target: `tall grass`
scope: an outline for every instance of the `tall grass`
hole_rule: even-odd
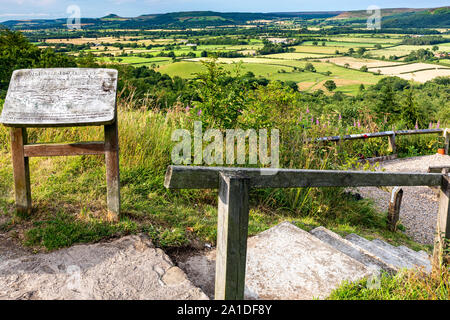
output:
[[[450,273],[449,269],[443,269],[439,272],[429,274],[415,270],[402,271],[396,275],[390,275],[384,274],[381,276],[379,289],[367,288],[367,278],[355,283],[345,282],[337,289],[332,292],[328,299],[333,300],[450,300]]]

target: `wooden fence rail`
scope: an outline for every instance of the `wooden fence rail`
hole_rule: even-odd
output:
[[[436,269],[441,265],[445,244],[444,238],[450,238],[450,179],[447,174],[437,173],[403,173],[324,170],[266,169],[214,167],[178,166],[169,166],[167,170],[164,184],[166,188],[175,189],[219,189],[215,294],[216,299],[236,300],[244,298],[245,276],[247,245],[249,208],[248,200],[250,188],[288,188],[307,187],[394,186],[440,186],[440,199],[435,246],[433,256],[433,265]]]
[[[352,134],[350,135],[336,136],[320,137],[313,140],[318,142],[331,141],[337,142],[343,140],[349,140],[364,139],[384,137],[389,137],[389,151],[396,153],[396,136],[406,135],[429,134],[438,134],[442,133],[445,138],[445,145],[444,147],[446,155],[447,153],[448,155],[450,134],[450,129],[440,128],[438,129],[429,129],[409,130],[389,131],[372,133]]]

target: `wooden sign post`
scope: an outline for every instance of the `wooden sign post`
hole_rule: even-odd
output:
[[[11,145],[14,176],[16,206],[18,213],[31,213],[31,196],[29,162],[29,157],[66,156],[104,154],[106,165],[107,195],[108,211],[111,219],[117,220],[120,213],[119,157],[116,95],[118,74],[116,69],[90,69],[69,68],[65,69],[33,69],[17,70],[13,73],[0,120],[5,126],[11,127]],[[98,142],[87,142],[68,144],[27,144],[27,127],[73,127],[75,126],[104,126],[105,140]]]

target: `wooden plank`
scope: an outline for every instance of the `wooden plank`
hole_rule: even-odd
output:
[[[24,154],[24,145],[27,141],[27,133],[25,128],[11,128],[11,140],[13,171],[15,190],[15,200],[17,212],[21,214],[31,214],[31,190],[30,183],[29,160]]]
[[[169,166],[166,174],[165,183],[165,187],[176,189],[217,189],[219,186],[219,176],[220,172],[245,174],[250,180],[250,188],[286,188],[309,187],[347,187],[352,186],[356,187],[365,186],[440,186],[442,181],[442,174],[420,173],[386,172],[350,171],[327,170],[277,169],[241,168],[213,167],[178,166]]]
[[[97,155],[105,153],[105,142],[82,142],[84,143],[60,144],[32,144],[24,146],[24,153],[26,157],[39,157],[62,156],[89,155]]]
[[[371,138],[388,137],[394,135],[403,135],[426,134],[434,134],[444,132],[444,129],[419,129],[417,130],[408,130],[390,131],[370,133],[353,134],[349,135],[337,136],[321,137],[314,140],[317,141],[334,141],[345,140],[366,139]]]
[[[407,135],[424,134],[438,134],[443,132],[445,130],[443,129],[419,129],[417,130],[401,130],[395,131],[395,134],[398,135]]]
[[[111,220],[116,221],[119,219],[120,211],[120,181],[119,158],[119,147],[118,132],[117,121],[111,125],[106,125],[104,129],[105,133],[105,159],[106,169],[107,191],[107,201],[109,217]]]
[[[112,124],[115,119],[115,110],[117,79],[118,71],[113,69],[90,68],[57,68],[53,69],[26,69],[14,71],[10,82],[1,117],[0,122],[8,126],[19,127],[43,127],[66,126],[97,125]]]
[[[450,265],[450,256],[448,253],[450,237],[450,178],[448,175],[444,175],[442,185],[440,190],[438,216],[437,220],[436,235],[434,247],[433,258],[433,270],[438,271],[444,265]],[[443,256],[447,249],[447,257]]]
[[[245,279],[248,229],[249,207],[248,201],[249,195],[249,180],[244,176],[236,174],[221,173],[219,177],[219,193],[218,216],[217,243],[216,266],[215,291],[215,300],[242,300],[244,297]]]

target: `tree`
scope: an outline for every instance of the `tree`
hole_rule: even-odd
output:
[[[324,87],[330,92],[336,89],[337,87],[334,81],[332,80],[328,80],[324,83]]]
[[[357,49],[357,54],[361,56],[364,55],[365,51],[366,53],[366,48],[362,47],[361,47]]]
[[[355,50],[353,48],[349,48],[348,53],[349,54],[351,55],[355,53]]]
[[[305,68],[303,69],[307,70],[305,71],[316,72],[316,70],[313,64],[308,62],[305,66]]]
[[[368,67],[365,65],[361,67],[360,70],[360,71],[365,72],[369,71],[368,70]]]
[[[433,51],[438,51],[439,49],[440,48],[436,45],[435,44],[432,48]]]
[[[31,43],[19,31],[11,31],[7,29],[0,29],[0,98],[4,97],[8,88],[10,79],[13,71],[18,69],[39,68],[64,67],[76,67],[75,58],[67,55],[55,52],[52,48],[41,49]]]

